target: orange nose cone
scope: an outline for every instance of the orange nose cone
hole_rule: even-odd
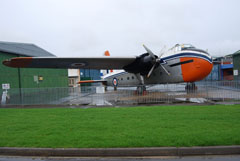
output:
[[[193,60],[193,62],[191,63],[182,64],[181,67],[182,71],[182,75],[184,82],[192,82],[199,81],[205,78],[211,71],[213,66],[214,65],[206,60],[199,58],[180,58],[181,63],[182,62],[190,60]]]

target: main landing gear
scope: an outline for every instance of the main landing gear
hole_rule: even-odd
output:
[[[146,86],[142,85],[137,87],[137,92],[136,90],[137,94],[145,95],[147,91],[146,90]]]
[[[197,91],[197,87],[194,82],[192,83],[187,83],[187,85],[185,87],[185,91],[188,93],[195,93]]]

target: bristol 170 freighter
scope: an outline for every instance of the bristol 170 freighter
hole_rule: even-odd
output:
[[[10,67],[31,68],[67,68],[72,69],[76,68],[81,69],[124,69],[120,71],[105,75],[102,80],[98,80],[80,81],[79,83],[99,82],[103,82],[107,85],[114,86],[122,86],[131,85],[138,86],[139,90],[145,91],[145,85],[154,84],[179,83],[185,82],[193,84],[195,82],[203,79],[211,72],[213,65],[212,59],[208,52],[201,49],[196,48],[189,44],[176,44],[175,46],[164,52],[162,52],[159,56],[154,54],[153,52],[144,45],[143,46],[147,52],[139,56],[119,57],[77,57],[73,58],[69,57],[19,57],[8,60],[3,61],[3,64]],[[191,88],[193,86],[187,86],[187,88]]]

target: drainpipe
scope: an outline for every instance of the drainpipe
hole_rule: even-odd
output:
[[[19,67],[18,69],[18,77],[19,89],[20,101],[21,105],[23,100],[22,99],[22,88],[21,84],[22,86],[21,79],[21,71]],[[20,55],[17,56],[20,57]]]

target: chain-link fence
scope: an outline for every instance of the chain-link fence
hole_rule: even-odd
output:
[[[218,82],[198,82],[194,84],[188,84],[184,83],[180,84],[174,84],[152,85],[133,87],[131,86],[119,87],[115,91],[113,87],[95,86],[70,87],[68,88],[39,88],[31,89],[33,88],[18,89],[0,90],[1,94],[0,103],[1,101],[1,106],[6,105],[61,105],[95,105],[99,106],[110,105],[141,104],[151,104],[170,103],[193,102],[199,103],[210,102],[235,102],[240,101],[240,82],[228,81],[222,81]]]

